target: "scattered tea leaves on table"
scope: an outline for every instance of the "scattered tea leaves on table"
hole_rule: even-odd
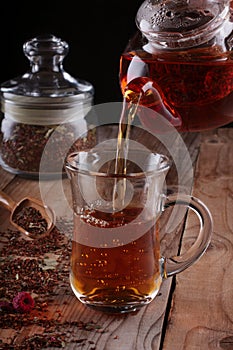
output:
[[[71,245],[73,230],[73,223],[69,220],[57,218],[57,225],[53,229],[46,237],[35,240],[25,240],[22,234],[18,231],[9,229],[0,233],[0,277],[1,281],[0,292],[0,329],[3,330],[11,329],[13,335],[7,339],[0,336],[0,350],[34,350],[50,348],[66,348],[69,343],[74,348],[89,345],[92,350],[96,348],[94,342],[90,341],[83,337],[83,333],[79,336],[78,331],[94,332],[101,333],[105,332],[97,322],[83,322],[82,320],[68,321],[62,319],[62,314],[61,305],[57,305],[55,301],[59,294],[70,298],[75,297],[70,287],[69,280]],[[30,306],[28,312],[22,312],[21,305],[25,306],[24,302],[27,295]],[[35,332],[30,331],[27,336],[22,337],[22,331],[28,328],[31,330],[35,327]],[[14,304],[20,306],[20,309],[14,308],[12,300],[16,300]],[[37,328],[44,330],[37,333]],[[64,305],[67,303],[65,298]]]

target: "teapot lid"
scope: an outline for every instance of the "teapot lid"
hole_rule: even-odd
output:
[[[205,0],[201,1],[193,0],[147,0],[142,3],[136,15],[136,23],[141,32],[142,32],[152,45],[163,48],[174,49],[191,47],[199,45],[208,41],[213,38],[217,31],[221,29],[223,23],[230,15],[230,0],[224,0],[220,1],[214,0]]]

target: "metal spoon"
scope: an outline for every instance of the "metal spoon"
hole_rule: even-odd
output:
[[[5,192],[0,191],[0,204],[5,208],[11,212],[10,219],[10,223],[19,231],[26,235],[26,236],[34,239],[43,237],[49,234],[53,228],[56,220],[55,214],[53,210],[49,207],[45,205],[40,201],[36,199],[28,197],[24,198],[18,202],[16,202],[9,196]],[[33,223],[33,218],[31,218],[33,230],[26,229],[18,224],[16,221],[16,216],[26,208],[33,208],[38,211],[46,222],[47,223],[47,227],[44,232],[36,231],[35,226]]]

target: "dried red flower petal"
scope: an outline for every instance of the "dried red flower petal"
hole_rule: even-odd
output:
[[[0,303],[0,312],[9,312],[13,311],[13,307],[12,303],[9,303],[11,302],[5,300],[1,300]]]
[[[19,292],[14,298],[12,303],[15,310],[18,312],[24,313],[28,312],[32,310],[35,304],[34,300],[28,292]]]

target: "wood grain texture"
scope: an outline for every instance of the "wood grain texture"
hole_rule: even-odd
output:
[[[210,210],[213,216],[214,228],[211,244],[201,259],[194,265],[176,277],[176,286],[173,298],[173,307],[171,311],[163,348],[165,350],[182,350],[233,349],[233,231],[233,130],[223,128],[214,131],[202,133],[202,141],[195,176],[193,194],[203,200]],[[186,250],[192,243],[198,223],[191,214],[188,220],[182,243],[182,251]]]
[[[58,319],[61,324],[61,332],[65,332],[67,339],[65,349],[100,350],[160,350],[163,342],[163,331],[166,326],[170,295],[172,288],[172,278],[164,280],[159,294],[153,302],[136,313],[116,316],[100,313],[87,308],[77,301],[70,288],[68,277],[57,289],[48,306],[47,318]],[[23,197],[29,195],[39,199],[43,199],[45,203],[53,207],[60,219],[70,217],[71,212],[69,205],[65,204],[66,199],[70,205],[70,186],[67,178],[60,181],[43,181],[42,184],[34,180],[25,179],[12,175],[0,170],[1,188],[17,201]],[[170,139],[168,145],[173,148],[172,152],[177,153],[177,158],[184,169],[184,178],[185,174],[186,159],[182,158],[183,152],[183,147],[187,147],[192,164],[194,168],[199,150],[199,134],[183,134],[181,143],[176,141],[176,137]],[[162,252],[169,256],[177,253],[179,249],[183,223],[167,235],[166,226],[161,221],[161,236]],[[24,326],[19,333],[9,328],[0,330],[0,338],[6,340],[15,337],[14,344],[23,343],[25,337],[34,334],[43,334],[46,330],[41,326]],[[168,149],[162,144],[144,134],[142,129],[140,136],[137,132],[137,137],[155,150],[169,153]],[[177,168],[173,165],[168,176],[167,184],[171,192],[177,191]],[[184,300],[181,307],[175,298],[173,314],[177,309],[179,314],[183,310],[187,310],[189,317],[182,319],[185,327],[190,319],[189,308],[190,302]],[[9,212],[0,207],[0,231],[5,230],[8,225]],[[227,241],[218,242],[218,264],[220,265],[222,257],[226,249],[226,245],[231,243]],[[77,327],[73,322],[82,322],[86,324],[93,323],[101,327],[91,331]],[[56,265],[58,257],[50,253],[48,263]],[[202,265],[210,260],[211,248],[201,260]],[[197,298],[192,289],[191,296],[188,292],[191,303],[195,304]],[[171,334],[172,338],[176,338],[179,345],[177,324],[173,330],[175,334]],[[197,272],[198,279],[205,281],[206,271],[202,271],[203,275]],[[70,339],[74,336],[80,341],[79,346]],[[226,338],[221,324],[218,329],[222,332],[221,339]],[[208,337],[209,329],[203,329],[203,337]],[[173,345],[167,349],[180,350],[179,346],[176,349]],[[211,258],[213,262],[216,253],[212,253]],[[104,135],[110,137],[111,129],[108,135],[105,130]],[[215,276],[211,275],[212,280],[216,283]],[[168,334],[172,331],[170,322]],[[182,278],[192,275],[182,274]],[[193,316],[197,312],[194,306]],[[178,279],[177,289],[181,284]],[[198,170],[203,164],[199,162]],[[208,262],[209,269],[213,263]],[[192,338],[193,334],[191,332],[188,338]],[[226,303],[225,310],[230,307]],[[197,262],[196,269],[200,268]],[[166,347],[169,342],[166,338]],[[200,285],[198,281],[196,288]],[[184,187],[187,187],[184,180]],[[210,187],[207,193],[212,190]],[[227,337],[231,333],[226,333]],[[64,192],[59,193],[60,189]],[[186,281],[185,285],[190,284]]]

